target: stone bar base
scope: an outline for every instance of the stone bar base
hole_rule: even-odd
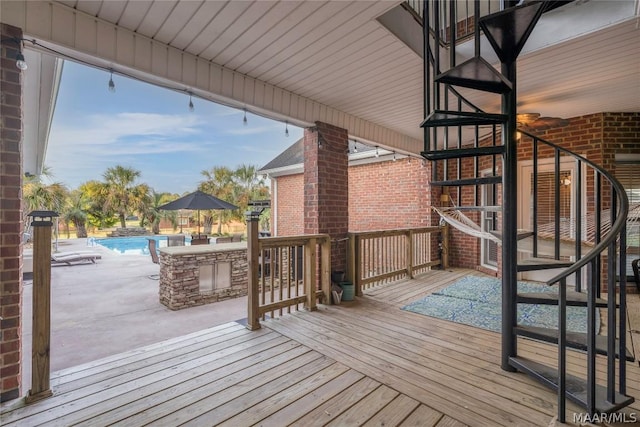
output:
[[[185,246],[169,247],[160,249],[160,274],[159,287],[160,302],[172,310],[177,310],[243,296],[247,295],[248,289],[248,279],[247,246],[246,242],[209,245]],[[211,277],[203,277],[201,282],[201,271],[217,271],[224,280],[213,280],[213,287],[207,287],[212,281]]]

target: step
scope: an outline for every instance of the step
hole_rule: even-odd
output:
[[[557,369],[520,357],[509,357],[509,364],[520,371],[526,373],[538,381],[554,390],[558,391],[558,374]],[[634,402],[634,398],[615,392],[615,403],[612,403],[607,400],[607,391],[606,387],[596,384],[595,391],[595,412],[600,413],[607,413],[614,412],[627,406]],[[583,408],[587,408],[587,381],[583,379],[567,374],[566,377],[566,397]]]
[[[491,65],[487,61],[480,57],[474,57],[436,76],[435,82],[463,87],[489,92],[502,94],[507,93],[512,90],[512,83],[507,79]]]
[[[501,114],[480,113],[472,112],[449,111],[443,110],[434,110],[419,126],[424,127],[455,126],[466,126],[502,124],[506,122],[508,116]]]
[[[517,272],[528,271],[532,271],[552,269],[561,268],[566,268],[572,266],[574,262],[568,261],[556,260],[552,259],[531,257],[523,260],[518,261]]]
[[[500,145],[500,146],[475,147],[456,149],[451,149],[432,151],[425,151],[421,152],[422,156],[429,160],[457,159],[458,158],[475,157],[500,154],[504,153],[504,146]]]
[[[517,335],[526,337],[554,344],[558,344],[558,329],[552,329],[529,326],[518,326],[514,328]],[[587,334],[569,331],[566,332],[567,347],[587,351]],[[596,346],[595,350],[597,354],[607,355],[607,337],[602,335],[596,335]],[[633,362],[635,359],[632,353],[625,349],[625,360]],[[619,357],[619,340],[616,339],[616,357]]]
[[[473,178],[454,180],[436,181],[432,181],[430,184],[434,186],[464,186],[471,185],[494,184],[502,184],[502,176],[492,176],[490,177],[483,177]]]
[[[558,294],[553,292],[534,292],[530,293],[517,293],[517,302],[520,303],[535,304],[554,305],[558,305]],[[566,295],[567,306],[574,306],[587,307],[587,294],[579,292],[567,291]],[[596,307],[607,308],[608,304],[606,300],[600,298],[596,298],[595,303]],[[619,307],[618,303],[615,307]]]
[[[514,62],[520,53],[530,35],[534,28],[544,9],[544,2],[537,2],[535,3],[528,3],[522,6],[514,7],[485,16],[479,20],[479,25],[502,63],[506,63]]]

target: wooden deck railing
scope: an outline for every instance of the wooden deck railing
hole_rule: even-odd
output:
[[[413,278],[415,274],[425,271],[434,266],[447,264],[446,252],[448,235],[446,227],[433,227],[349,233],[349,280],[354,283],[357,295],[361,294],[362,290],[383,283],[398,280],[405,277]],[[437,235],[442,234],[440,242],[445,242],[442,246],[442,259],[438,258]]]
[[[248,277],[249,281],[248,292],[248,328],[252,330],[260,328],[259,320],[268,316],[273,318],[300,309],[315,310],[318,299],[326,302],[330,301],[330,253],[331,247],[330,236],[326,234],[259,238],[257,221],[248,220],[249,229],[248,238],[248,260],[249,268]]]

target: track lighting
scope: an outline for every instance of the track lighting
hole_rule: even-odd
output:
[[[244,126],[247,126],[248,122],[246,112],[247,114],[246,108],[244,108],[243,111],[244,112],[243,123]]]
[[[288,125],[288,121],[285,121],[285,136],[287,137],[289,136]]]
[[[375,146],[375,157],[378,158],[379,156],[379,150],[378,146]]]
[[[394,150],[393,155],[392,161],[393,159],[394,163],[397,159],[396,157],[396,153]]]
[[[354,140],[354,153],[357,153],[358,151],[357,142],[358,141]]]
[[[108,84],[108,88],[109,92],[114,93],[115,93],[116,89],[115,88],[115,84],[112,77],[113,76],[113,72],[114,71],[110,70],[110,78]]]
[[[194,110],[194,105],[192,99],[192,95],[193,94],[189,93],[189,103],[188,107],[190,112],[193,112]]]

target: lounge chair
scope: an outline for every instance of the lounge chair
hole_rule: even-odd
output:
[[[51,255],[51,260],[52,264],[63,264],[72,265],[72,263],[90,262],[95,264],[97,259],[101,259],[101,255],[99,253],[88,251],[79,251],[75,252],[61,252],[55,253]]]

